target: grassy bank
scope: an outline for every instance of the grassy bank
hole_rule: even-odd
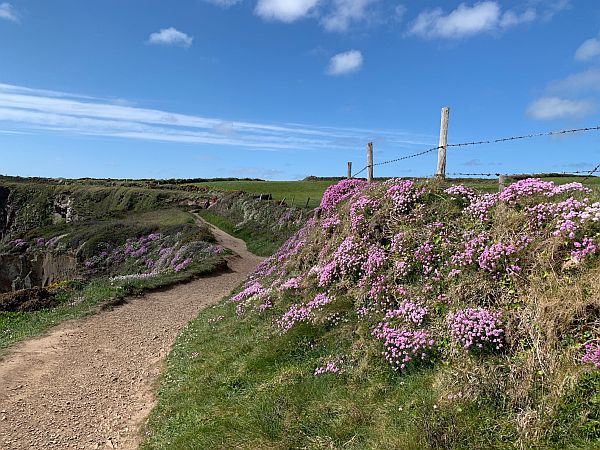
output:
[[[269,256],[275,252],[281,245],[281,240],[274,240],[272,233],[261,233],[242,228],[238,229],[231,221],[224,217],[206,210],[200,210],[196,213],[209,223],[221,229],[231,235],[243,240],[246,244],[249,251],[259,256]]]
[[[344,181],[325,195],[323,210],[271,258],[266,260],[235,296],[204,312],[183,331],[170,354],[159,392],[159,401],[149,420],[143,449],[193,448],[240,449],[553,449],[600,448],[600,341],[598,240],[600,236],[598,196],[579,185],[559,186],[539,180],[523,180],[498,195],[482,195],[461,185],[447,191],[442,183],[417,184],[397,181],[369,184]]]

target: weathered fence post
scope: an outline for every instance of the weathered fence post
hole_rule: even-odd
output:
[[[447,138],[448,130],[449,110],[448,106],[441,109],[441,119],[440,134],[438,150],[438,158],[437,167],[435,175],[436,177],[441,179],[445,179],[446,165],[446,160]]]
[[[352,178],[352,162],[350,161],[348,161],[347,166],[347,178],[350,179]]]
[[[367,158],[368,178],[368,182],[372,182],[373,180],[373,143],[371,142],[367,144]]]
[[[501,192],[503,191],[506,186],[506,175],[499,174],[498,177],[498,191]]]
[[[305,208],[308,208],[310,200],[310,197],[308,197],[306,203]]]

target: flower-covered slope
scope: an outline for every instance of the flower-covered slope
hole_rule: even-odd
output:
[[[559,185],[538,179],[526,179],[513,184],[498,194],[479,194],[461,184],[444,189],[433,183],[418,184],[412,181],[396,180],[369,184],[360,180],[344,180],[328,189],[314,217],[273,256],[263,262],[238,294],[233,297],[238,315],[263,314],[269,319],[277,333],[287,333],[300,324],[332,328],[353,322],[357,329],[369,329],[369,338],[379,345],[381,355],[393,369],[403,371],[423,365],[468,358],[476,354],[478,358],[511,357],[522,351],[544,313],[539,305],[529,300],[532,286],[551,277],[559,282],[575,279],[594,263],[600,236],[600,206],[589,189],[578,183]],[[560,324],[570,334],[569,347],[561,350],[579,364],[598,365],[597,319],[592,315],[577,318],[578,324]],[[351,360],[357,355],[331,355],[330,368],[343,359]],[[342,370],[320,370],[316,372],[342,373]],[[543,340],[547,334],[542,330],[536,332]]]

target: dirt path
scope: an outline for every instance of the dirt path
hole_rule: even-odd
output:
[[[121,307],[81,320],[67,322],[55,328],[45,337],[24,342],[13,347],[7,357],[0,361],[0,449],[72,448],[85,449],[109,448],[135,449],[139,443],[139,428],[155,403],[154,387],[161,370],[163,360],[183,326],[196,316],[202,308],[218,301],[243,280],[262,259],[248,252],[244,243],[211,226],[220,244],[232,249],[241,257],[230,260],[231,272],[204,278],[160,292],[133,299]]]

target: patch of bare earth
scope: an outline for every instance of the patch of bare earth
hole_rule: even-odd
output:
[[[211,226],[220,244],[232,249],[240,257],[232,257],[229,263],[231,271],[198,279],[192,282],[130,300],[124,306],[81,320],[71,321],[56,327],[46,336],[15,345],[0,363],[0,449],[56,448],[99,449],[113,448],[136,449],[141,439],[139,430],[155,402],[154,390],[164,359],[181,329],[205,307],[217,302],[247,277],[262,259],[248,252],[244,243]]]

